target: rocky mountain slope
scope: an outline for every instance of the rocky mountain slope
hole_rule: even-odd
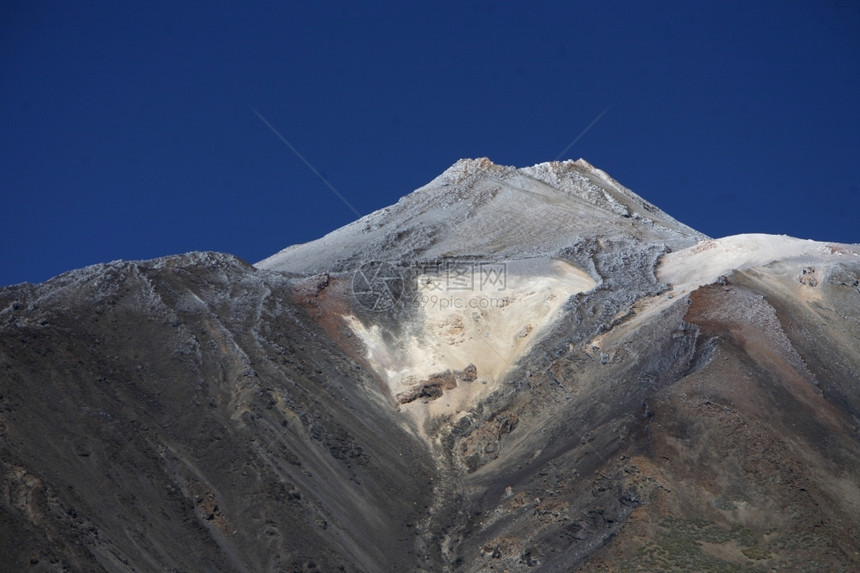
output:
[[[516,169],[481,160],[461,160],[429,184],[388,207],[311,243],[292,246],[253,266],[226,254],[194,253],[142,262],[113,262],[67,273],[40,285],[26,284],[0,289],[0,569],[12,571],[618,571],[857,570],[860,558],[860,248],[759,234],[711,240],[676,221],[583,160]]]

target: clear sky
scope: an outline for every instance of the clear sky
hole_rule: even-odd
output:
[[[563,158],[582,157],[683,222],[711,236],[763,232],[842,242],[860,242],[860,1],[629,2],[340,2],[5,2],[0,5],[0,285],[42,281],[66,270],[117,259],[141,259],[196,250],[225,250],[253,263],[291,244],[311,240],[358,218],[253,112],[256,108],[362,215],[386,206],[434,177],[460,158],[487,156],[496,163],[521,166],[552,160],[604,110],[609,109]]]

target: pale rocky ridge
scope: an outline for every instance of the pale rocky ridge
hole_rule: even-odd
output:
[[[464,571],[855,570],[860,564],[860,446],[860,247],[757,234],[711,239],[678,222],[581,159],[516,169],[481,159],[460,161],[421,189],[316,241],[288,248],[253,266],[225,254],[195,253],[142,262],[119,262],[73,271],[40,285],[20,285],[0,290],[0,552],[13,570]]]

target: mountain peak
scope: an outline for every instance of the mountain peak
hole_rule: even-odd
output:
[[[486,158],[460,160],[426,185],[400,199],[396,204],[370,214],[317,240],[288,248],[258,263],[259,268],[309,274],[356,268],[368,260],[426,260],[464,256],[476,256],[506,259],[540,256],[553,257],[577,242],[597,237],[625,237],[663,244],[674,250],[692,245],[706,237],[674,219],[583,160],[543,163],[520,169],[498,165]]]
[[[325,295],[314,286],[305,297],[325,316],[342,315],[353,340],[347,345],[375,373],[393,400],[425,438],[428,421],[465,412],[495,391],[527,353],[551,331],[568,300],[599,285],[619,298],[611,305],[622,305],[625,299],[661,291],[653,272],[658,257],[666,252],[692,246],[706,237],[681,224],[584,160],[542,163],[524,168],[497,165],[487,158],[459,160],[431,182],[389,206],[310,243],[291,247],[257,264],[257,268],[289,272],[301,276],[326,275]],[[470,368],[479,384],[456,384],[455,378]],[[444,380],[453,392],[442,392],[434,381]],[[382,295],[368,303],[361,299],[370,294]]]

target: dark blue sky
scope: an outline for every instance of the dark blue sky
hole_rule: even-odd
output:
[[[385,206],[433,178],[459,158],[487,156],[497,163],[523,166],[554,159],[603,109],[610,109],[566,155],[584,158],[680,220],[712,236],[761,231],[844,242],[860,242],[860,2],[545,2],[513,3],[460,1],[420,8],[408,3],[233,3],[7,2],[0,5],[0,285],[42,281],[65,270],[116,259],[139,259],[195,250],[227,251],[254,262],[290,244],[314,239],[357,218],[253,113],[254,107],[363,214]]]

